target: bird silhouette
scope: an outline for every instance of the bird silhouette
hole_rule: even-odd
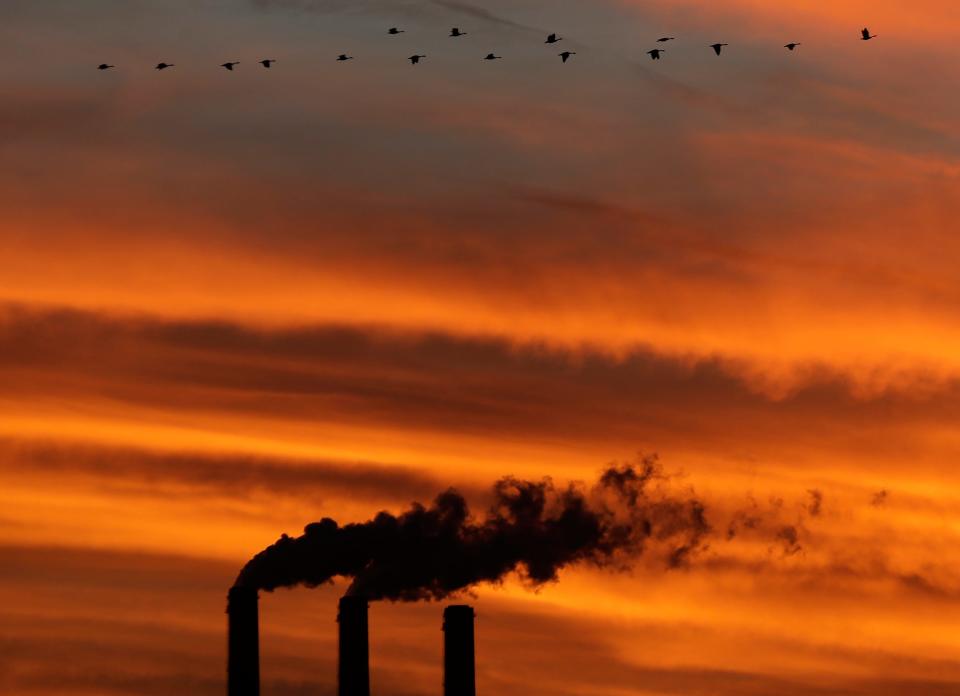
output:
[[[458,37],[463,36],[467,34],[467,32],[463,32],[457,27],[453,27],[449,36],[452,37]]]
[[[97,66],[98,71],[99,70],[107,70],[115,67],[116,66],[109,64],[103,63]]]
[[[414,65],[417,65],[420,61],[421,58],[425,58],[427,56],[425,55],[415,54],[411,56],[407,59]]]
[[[576,55],[576,52],[569,51],[565,51],[559,54],[558,54],[561,58],[563,63],[566,63],[571,56]]]
[[[161,62],[156,65],[155,69],[158,70],[164,70],[166,69],[174,66],[174,64],[170,64],[163,62]]]
[[[677,37],[662,37],[657,39],[657,42],[665,42],[670,41],[675,39]]]
[[[548,35],[544,43],[550,44],[555,43],[563,39],[559,37],[554,33]]]
[[[869,29],[865,27],[861,32],[861,40],[866,41],[876,37],[878,35],[871,35]]]
[[[715,52],[717,56],[721,55],[722,47],[729,45],[725,43],[716,43],[711,45],[711,47]]]
[[[492,61],[493,60],[499,59],[503,58],[492,53],[488,53],[484,58],[484,60]]]
[[[229,61],[222,64],[221,65],[221,66],[229,71],[233,71],[235,65],[239,64],[239,61]]]
[[[341,54],[337,57],[336,61],[345,61],[353,59],[353,57],[345,54]]]
[[[265,68],[271,68],[272,64],[277,61],[273,59],[264,59],[258,62]]]
[[[405,30],[400,29],[396,27],[391,27],[388,31],[389,36],[390,35],[396,35],[400,33],[405,33]]]
[[[802,45],[798,42],[793,42],[786,44],[784,47],[791,51],[794,51],[796,47]]]
[[[661,56],[661,53],[665,52],[665,49],[653,49],[646,52],[651,58],[653,60],[660,60]]]

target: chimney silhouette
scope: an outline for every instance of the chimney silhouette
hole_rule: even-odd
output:
[[[228,633],[227,690],[228,696],[260,696],[259,655],[258,593],[255,588],[235,586],[229,590],[227,607],[228,621]]]
[[[444,696],[476,696],[475,680],[474,631],[474,622],[475,614],[473,608],[467,605],[451,605],[446,607],[443,614],[444,648]]]
[[[368,603],[366,597],[349,595],[342,597],[339,601],[338,621],[339,629],[338,696],[370,696],[369,671],[368,618]]]

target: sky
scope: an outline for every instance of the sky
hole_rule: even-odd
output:
[[[677,569],[643,556],[631,570],[570,569],[534,592],[517,576],[459,599],[477,607],[478,693],[575,696],[960,694],[960,573],[953,553],[960,538],[960,289],[955,280],[960,247],[959,47],[960,9],[953,0],[781,0],[515,0],[170,0],[5,0],[0,6],[0,549],[0,693],[29,696],[221,694],[225,683],[225,592],[248,557],[321,516],[360,522],[456,486],[480,514],[500,476],[589,482],[608,464],[657,456],[671,487],[701,498],[715,530],[708,545]],[[336,584],[276,591],[260,598],[264,696],[335,693]],[[441,690],[441,603],[379,603],[371,606],[371,684],[381,696],[421,696]],[[767,520],[756,533],[727,538],[725,525],[746,515]],[[658,63],[644,55],[662,35],[676,36]]]

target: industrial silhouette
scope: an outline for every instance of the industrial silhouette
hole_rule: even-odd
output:
[[[227,696],[260,696],[258,593],[256,589],[239,586],[229,589],[227,607],[228,623]],[[365,596],[347,594],[339,599],[337,619],[338,627],[337,696],[370,696],[368,600]],[[467,605],[450,605],[443,610],[443,696],[476,696],[474,609]]]
[[[339,629],[338,686],[338,696],[370,696],[369,659],[368,602],[364,596],[347,595],[340,599],[337,618]]]
[[[445,608],[443,615],[444,647],[444,667],[443,688],[444,696],[476,696],[474,623],[475,613],[472,607],[467,605],[452,605]]]
[[[227,690],[229,696],[259,696],[260,690],[259,657],[259,632],[258,593],[255,588],[235,586],[229,590],[227,607],[228,628]]]

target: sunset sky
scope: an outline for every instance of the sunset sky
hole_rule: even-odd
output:
[[[514,576],[464,599],[477,607],[478,693],[482,696],[960,695],[960,225],[960,7],[955,0],[488,0],[4,0],[0,5],[0,671],[0,693],[16,696],[224,694],[226,591],[249,556],[322,516],[357,522],[455,487],[482,513],[491,483],[503,475],[589,482],[607,465],[657,454],[672,487],[703,499],[715,533],[685,567],[669,569],[651,554],[627,572],[574,567],[535,593]],[[277,591],[261,598],[263,694],[269,696],[335,694],[337,585]],[[424,696],[441,693],[441,603],[373,604],[370,615],[374,696]],[[727,539],[726,526],[746,513],[765,520],[753,534]],[[662,35],[676,36],[659,63],[644,55]],[[718,58],[708,45],[730,43]],[[863,25],[879,36],[860,42]]]

